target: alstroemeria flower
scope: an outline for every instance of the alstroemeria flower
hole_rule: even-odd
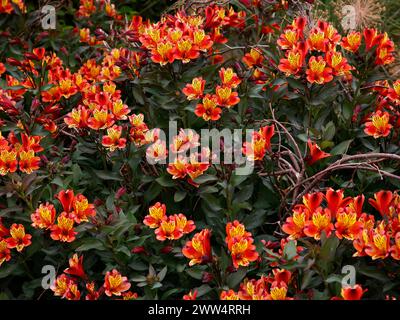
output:
[[[182,92],[186,95],[188,100],[193,100],[202,98],[206,81],[201,77],[198,77],[193,79],[191,84],[187,84],[182,90]]]
[[[329,237],[333,231],[334,227],[331,221],[331,214],[329,209],[318,208],[315,212],[313,212],[310,220],[305,223],[304,232],[307,236],[312,237],[317,240],[319,240],[323,231],[327,235],[325,236]]]
[[[222,111],[218,106],[216,97],[209,94],[208,94],[202,99],[202,103],[197,105],[195,109],[195,114],[199,117],[203,118],[206,121],[211,121],[209,120],[215,121],[219,119],[220,119]]]
[[[354,53],[357,52],[360,46],[361,42],[361,33],[359,32],[351,31],[347,36],[342,39],[341,46],[346,50],[350,51]]]
[[[216,95],[215,93],[217,104],[220,106],[228,107],[228,108],[233,106],[240,102],[240,99],[237,92],[232,92],[232,89],[229,87],[225,87],[217,86],[215,90],[216,90]]]
[[[31,213],[32,226],[36,228],[45,229],[47,229],[51,227],[54,223],[55,219],[56,211],[53,205],[47,202],[44,204],[40,204],[39,209],[38,207],[32,215]]]
[[[219,72],[219,75],[223,85],[227,87],[236,88],[241,82],[240,78],[237,75],[233,70],[232,68],[226,68],[228,69],[222,68],[221,68]]]
[[[76,276],[84,279],[86,276],[83,266],[83,255],[79,257],[77,254],[74,254],[69,260],[69,268],[65,269],[64,272],[65,273],[67,274]]]
[[[111,272],[107,272],[105,277],[105,281],[103,286],[105,290],[105,294],[110,297],[113,295],[117,296],[121,296],[122,292],[128,291],[131,286],[131,285],[128,280],[127,277],[122,276],[115,268]]]
[[[21,252],[24,248],[28,246],[32,243],[31,240],[32,236],[30,234],[26,234],[24,226],[21,224],[15,224],[14,222],[10,228],[10,235],[11,237],[6,239],[8,246],[8,248],[16,248],[18,252]]]
[[[370,121],[366,122],[364,131],[367,135],[372,136],[376,139],[382,137],[387,137],[390,133],[392,126],[389,122],[390,118],[389,113],[378,110],[378,111],[373,114],[370,118]]]
[[[107,135],[102,136],[102,145],[108,149],[112,152],[116,150],[117,149],[124,149],[126,146],[126,140],[125,138],[121,138],[122,131],[122,127],[120,126],[115,125],[107,129]]]
[[[182,250],[182,254],[187,258],[190,259],[189,266],[192,266],[198,264],[204,264],[210,262],[212,258],[211,248],[210,241],[211,233],[209,229],[204,229],[200,232],[195,234],[192,239],[186,243]]]
[[[55,240],[63,242],[71,242],[75,240],[75,237],[77,233],[74,229],[74,220],[68,217],[64,211],[64,213],[60,215],[57,219],[57,224],[52,226],[51,229],[51,233],[50,235],[53,240]]]
[[[357,285],[351,286],[346,286],[341,289],[341,295],[344,300],[361,300],[361,299],[363,295],[367,290],[368,289],[362,289],[361,285],[355,284]]]
[[[308,165],[312,165],[316,162],[320,160],[331,156],[330,154],[323,151],[320,148],[317,144],[313,142],[309,139],[307,143],[309,149],[309,153],[307,157],[306,156],[306,161]]]
[[[157,203],[150,207],[149,210],[149,215],[146,215],[143,221],[143,223],[151,228],[157,228],[159,227],[161,222],[166,216],[166,208],[165,204],[160,204],[162,203],[158,202]]]
[[[309,61],[309,67],[306,72],[307,76],[307,80],[311,83],[322,84],[327,83],[333,80],[332,69],[328,67],[326,62],[321,55],[317,58],[314,56],[312,56]]]
[[[242,59],[243,62],[250,68],[257,66],[261,66],[264,59],[263,55],[259,52],[259,49],[251,48],[250,52],[245,54],[243,58]]]

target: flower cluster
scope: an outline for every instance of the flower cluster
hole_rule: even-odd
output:
[[[374,217],[370,214],[368,219],[366,219],[358,236],[353,242],[353,246],[357,251],[354,256],[370,256],[373,260],[380,259],[384,259],[390,256],[396,260],[400,260],[400,226],[399,222],[400,216],[400,198],[399,194],[388,191],[380,191],[374,194],[374,199],[369,199],[369,203],[379,212],[382,218],[375,221]]]
[[[110,0],[80,0],[80,5],[78,10],[75,15],[79,18],[90,18],[94,14],[98,12],[104,12],[107,16],[116,20],[122,20],[123,16],[119,14],[116,9],[114,4],[112,4]]]
[[[96,211],[94,205],[89,203],[87,198],[81,194],[74,194],[73,190],[62,190],[54,197],[61,203],[63,211],[57,216],[57,223],[55,223],[56,219],[56,210],[53,204],[48,203],[42,204],[38,207],[32,215],[31,213],[32,226],[38,229],[50,230],[50,235],[53,240],[64,242],[71,242],[75,240],[77,233],[74,229],[74,223],[79,224],[83,222],[88,222],[90,217],[94,217],[96,215]]]
[[[364,132],[368,135],[373,136],[375,139],[383,137],[388,137],[391,132],[393,127],[398,129],[400,126],[400,80],[396,80],[391,84],[387,81],[378,81],[373,89],[378,93],[376,101],[377,105],[374,112],[370,114],[366,123]]]
[[[226,233],[227,235],[225,241],[227,245],[229,251],[231,255],[234,268],[239,268],[239,266],[247,267],[251,262],[256,261],[259,257],[259,255],[254,244],[253,245],[254,240],[251,233],[246,230],[244,225],[239,222],[240,221],[234,220],[236,221],[230,222],[226,225]]]
[[[360,195],[354,198],[350,197],[344,198],[344,194],[343,190],[338,190],[328,189],[325,194],[319,192],[308,194],[303,197],[303,204],[296,205],[291,216],[286,219],[286,223],[282,226],[282,230],[288,234],[290,239],[298,239],[304,237],[310,237],[319,240],[323,231],[328,238],[333,233],[337,238],[351,240],[357,252],[353,256],[370,256],[373,260],[378,259],[384,259],[390,256],[396,260],[400,260],[400,226],[399,222],[400,212],[400,196],[396,193],[389,191],[380,191],[374,194],[374,199],[368,199],[369,204],[377,210],[381,215],[383,219],[377,221],[374,215],[363,212],[363,206],[365,199],[364,195]],[[324,199],[326,200],[326,208],[320,206]]]
[[[219,72],[219,76],[222,84],[215,87],[215,94],[210,93],[204,94],[205,81],[200,77],[193,79],[191,84],[187,84],[185,88],[181,91],[186,95],[188,100],[202,99],[202,103],[197,104],[195,110],[195,114],[206,121],[215,121],[220,119],[222,111],[221,107],[229,108],[239,103],[240,99],[237,92],[233,91],[239,85],[241,81],[232,68],[221,68]]]
[[[32,236],[30,234],[26,234],[24,226],[21,224],[12,224],[9,229],[4,226],[0,219],[0,267],[5,261],[9,261],[11,258],[11,249],[15,248],[18,252],[22,252],[24,248],[29,246],[31,244],[31,240]]]
[[[3,176],[17,171],[18,165],[20,171],[29,174],[36,170],[38,170],[40,166],[40,158],[35,154],[44,150],[40,145],[41,136],[30,136],[25,133],[20,133],[20,141],[13,131],[9,133],[7,138],[3,137],[0,131],[0,175]]]
[[[166,206],[158,202],[149,208],[149,214],[144,218],[143,223],[153,229],[155,229],[155,233],[157,240],[161,241],[170,240],[178,240],[183,236],[187,234],[192,232],[196,227],[192,220],[187,220],[186,216],[181,213],[167,216],[166,211]]]
[[[226,291],[222,291],[220,295],[220,300],[292,300],[293,298],[287,297],[288,287],[292,277],[292,273],[290,271],[282,269],[273,269],[272,274],[267,276],[268,277],[263,276],[259,279],[246,279],[241,283],[238,293],[232,290]]]
[[[245,142],[242,149],[243,153],[249,161],[258,161],[263,160],[267,151],[270,151],[271,147],[271,139],[275,133],[275,129],[274,124],[270,126],[265,126],[260,128],[259,131],[253,132],[250,142]]]
[[[144,48],[150,51],[152,61],[161,65],[172,63],[177,60],[187,63],[191,60],[197,59],[202,54],[211,51],[214,43],[223,43],[228,40],[221,34],[221,28],[226,25],[233,26],[244,26],[245,12],[236,13],[231,7],[228,11],[224,8],[216,6],[208,6],[205,12],[205,19],[197,15],[193,16],[187,15],[183,12],[179,12],[174,15],[168,15],[160,22],[151,24],[142,22],[141,19],[136,19],[136,23],[132,23],[132,31],[137,34],[138,39]]]
[[[96,290],[94,281],[90,281],[84,269],[83,262],[83,256],[79,256],[75,253],[69,260],[69,267],[64,270],[64,273],[57,277],[51,287],[51,289],[54,293],[54,295],[69,300],[80,300],[82,295],[80,287],[83,287],[86,292],[85,300],[98,300],[104,294],[108,297],[116,296],[118,297],[122,296],[124,300],[130,300],[135,299],[138,297],[136,293],[129,291],[131,285],[126,277],[123,276],[115,269],[106,273],[103,286]]]
[[[336,235],[340,239],[345,238],[350,240],[354,240],[362,229],[362,223],[368,221],[369,217],[361,213],[360,204],[362,207],[363,198],[359,197],[353,198],[348,197],[344,199],[344,190],[334,190],[329,188],[324,195],[322,192],[307,194],[303,197],[303,204],[296,205],[291,216],[287,218],[285,223],[282,227],[283,231],[289,234],[289,239],[296,239],[307,236],[319,240],[323,231],[328,238],[334,230]],[[326,200],[326,208],[321,205],[324,199]],[[334,219],[336,222],[334,225]]]
[[[324,84],[332,81],[336,77],[342,77],[347,78],[351,77],[350,72],[353,68],[348,64],[347,60],[340,51],[337,51],[337,47],[340,43],[341,37],[334,27],[326,22],[322,21],[318,21],[317,26],[310,31],[307,38],[305,34],[305,29],[307,26],[307,21],[305,17],[300,17],[294,20],[292,24],[286,27],[277,42],[279,47],[285,52],[285,58],[281,59],[278,68],[288,76],[292,76],[299,77],[304,75],[304,68],[306,69],[305,74],[309,83]]]
[[[212,157],[210,149],[205,147],[200,152],[192,152],[193,150],[197,150],[198,146],[200,145],[199,140],[200,139],[199,135],[190,129],[185,131],[186,130],[181,129],[178,135],[173,138],[170,147],[171,152],[175,155],[175,157],[172,162],[170,162],[167,168],[167,172],[172,175],[172,179],[183,179],[188,176],[187,181],[197,188],[198,184],[193,180],[195,179],[203,174],[210,166],[210,157]],[[189,157],[184,156],[187,151],[191,151]]]

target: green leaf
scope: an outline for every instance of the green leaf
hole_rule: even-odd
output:
[[[210,182],[218,180],[218,178],[216,176],[207,174],[203,174],[195,179],[193,181],[198,184],[202,184],[208,182]]]
[[[88,238],[89,239],[85,239],[84,243],[77,248],[76,247],[76,251],[87,251],[92,249],[101,250],[105,250],[105,246],[103,242],[102,241],[98,239]]]
[[[297,255],[297,249],[295,241],[291,240],[285,246],[283,252],[283,256],[284,254],[285,259],[290,260],[294,259]]]
[[[179,202],[183,200],[187,195],[187,192],[185,191],[179,190],[175,192],[174,196],[174,200],[175,202]]]
[[[229,287],[230,288],[234,288],[242,282],[242,281],[245,277],[247,273],[247,269],[245,268],[240,268],[235,272],[230,274],[227,278],[227,284]]]
[[[170,175],[165,175],[156,179],[157,183],[162,186],[165,187],[172,187],[176,185],[176,182],[172,179]]]
[[[350,145],[354,139],[350,139],[342,142],[337,145],[330,151],[331,155],[340,155],[347,154],[348,148],[349,150]]]
[[[122,179],[118,174],[111,171],[98,170],[92,169],[96,176],[102,180],[107,180],[122,181]]]

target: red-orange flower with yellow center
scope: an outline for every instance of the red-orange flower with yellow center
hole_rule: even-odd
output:
[[[92,129],[97,130],[104,129],[111,126],[114,122],[114,118],[112,114],[108,113],[107,109],[105,108],[96,108],[95,110],[94,108],[92,115],[87,121],[88,127]]]
[[[209,120],[215,121],[219,119],[220,119],[222,111],[217,105],[217,100],[215,96],[210,96],[212,95],[208,94],[202,99],[202,103],[197,105],[195,109],[195,114],[199,117],[203,118],[206,121],[211,121]]]
[[[326,66],[327,64],[325,60],[324,60],[322,56],[318,56],[318,59],[314,56],[312,56],[309,61],[309,67],[306,72],[307,76],[307,80],[311,83],[313,83],[322,84],[327,83],[333,80],[332,70],[331,68]]]
[[[75,108],[69,113],[64,117],[64,121],[68,126],[70,128],[74,128],[78,129],[79,128],[83,128],[87,127],[87,121],[89,116],[89,112],[88,111],[84,106],[80,105],[76,108]]]
[[[50,287],[52,291],[53,291],[55,296],[65,297],[66,294],[69,288],[70,282],[71,284],[72,279],[67,276],[68,275],[63,274],[62,275],[56,278],[54,282]]]
[[[131,112],[130,111],[127,105],[123,103],[121,99],[118,99],[112,103],[110,109],[116,120],[125,120],[127,119],[127,115]]]
[[[240,99],[237,92],[232,92],[232,88],[228,87],[217,86],[215,90],[216,90],[216,95],[215,93],[217,104],[220,106],[228,107],[228,108],[240,102]]]
[[[246,141],[243,145],[242,151],[245,156],[251,161],[258,161],[263,160],[267,150],[269,150],[271,146],[271,139],[275,133],[275,129],[273,125],[267,126],[260,128],[259,132],[254,132],[250,142]]]
[[[362,33],[353,31],[354,32],[350,32],[347,36],[342,39],[341,46],[346,50],[350,51],[354,53],[357,52],[360,46],[361,42],[361,34]]]
[[[128,291],[131,286],[131,285],[128,280],[127,277],[122,276],[115,268],[111,272],[107,272],[105,277],[105,281],[103,286],[105,290],[105,294],[110,297],[113,295],[117,296],[121,296],[122,292]]]
[[[192,266],[198,264],[204,264],[210,262],[212,258],[210,239],[211,233],[209,229],[204,229],[200,232],[195,234],[192,239],[186,243],[182,250],[182,254],[187,258],[190,259],[189,266]]]
[[[8,246],[8,248],[13,249],[11,248],[16,248],[18,252],[21,252],[24,248],[28,246],[32,243],[31,240],[32,236],[30,234],[26,234],[24,226],[21,224],[15,224],[14,222],[10,228],[10,235],[11,237],[6,239]]]
[[[390,237],[386,231],[386,226],[383,220],[377,227],[370,231],[369,240],[366,245],[365,252],[368,255],[374,260],[379,259],[385,259],[389,255],[390,243]]]
[[[44,204],[40,204],[39,209],[38,207],[32,215],[31,213],[32,226],[36,228],[45,229],[47,229],[51,227],[54,223],[55,219],[56,211],[53,205],[47,202]]]
[[[71,242],[75,240],[75,235],[76,237],[77,232],[74,231],[74,221],[73,219],[68,217],[67,214],[63,213],[57,219],[57,224],[52,226],[51,229],[51,233],[50,235],[53,240],[55,240],[63,242]]]
[[[362,223],[357,220],[357,213],[349,208],[341,209],[336,215],[335,232],[336,236],[340,239],[344,238],[350,240],[354,240],[358,235],[362,229]]]
[[[257,260],[259,256],[257,252],[255,250],[255,245],[253,245],[253,239],[251,238],[241,238],[240,240],[234,243],[231,247],[231,253],[233,265],[235,268],[239,268],[239,266],[247,266],[252,262]]]
[[[149,214],[145,216],[143,223],[151,228],[157,228],[159,227],[161,222],[166,216],[166,208],[165,204],[160,204],[162,203],[158,202],[157,203],[149,208]]]
[[[197,46],[193,44],[191,40],[187,39],[181,39],[183,40],[178,41],[174,55],[174,58],[178,60],[182,60],[183,63],[187,63],[191,61],[189,60],[195,59],[199,57],[200,53]]]
[[[186,216],[185,215],[180,213],[181,214],[176,214],[169,217],[170,219],[175,221],[176,225],[176,228],[183,234],[187,234],[192,232],[196,227],[193,221],[192,220],[188,220]]]
[[[312,237],[317,240],[319,240],[323,231],[327,235],[325,236],[329,237],[334,227],[331,221],[331,214],[329,209],[318,208],[312,215],[311,220],[307,221],[304,230],[304,232],[307,236]]]
[[[174,162],[169,164],[167,168],[167,172],[172,175],[172,179],[180,179],[184,178],[187,174],[187,166],[188,164],[186,159],[178,156],[174,161]]]
[[[17,158],[17,153],[14,151],[2,150],[0,153],[0,175],[6,175],[6,174],[15,172],[17,169],[17,163],[18,165]]]
[[[74,198],[72,205],[73,211],[72,215],[76,223],[87,222],[89,221],[87,217],[92,217],[96,215],[96,211],[94,207],[94,205],[89,203],[87,198],[81,194],[77,194]]]
[[[183,233],[182,232],[178,227],[176,221],[174,217],[165,217],[160,223],[159,227],[155,230],[155,232],[157,240],[161,241],[170,240],[176,240],[182,237]]]
[[[206,82],[202,77],[198,77],[193,79],[191,84],[187,84],[182,90],[182,92],[186,95],[188,100],[192,100],[199,99],[203,97],[204,87]]]
[[[286,284],[283,282],[279,283],[281,284],[276,284],[272,286],[271,286],[270,290],[270,294],[269,294],[267,299],[270,300],[287,300],[290,298],[287,298],[287,293],[288,289]]]
[[[335,76],[341,76],[348,75],[350,70],[353,68],[348,64],[347,59],[343,57],[342,53],[335,51],[332,50],[326,53],[326,60],[328,64],[332,69],[334,77]]]
[[[310,50],[312,50],[324,52],[327,50],[327,46],[329,41],[325,36],[324,32],[318,29],[318,28],[313,30],[312,30],[308,39],[308,43]]]
[[[226,68],[228,69],[222,68],[221,68],[219,72],[219,75],[223,85],[227,87],[236,88],[241,82],[241,81],[237,75],[233,70],[232,68]]]
[[[19,154],[19,165],[21,172],[24,172],[28,174],[32,173],[34,171],[39,169],[40,165],[40,158],[37,156],[35,156],[35,152],[33,150],[30,150],[26,151],[21,151]]]
[[[250,68],[257,66],[261,66],[264,59],[263,55],[260,53],[259,49],[252,48],[249,53],[246,53],[242,59],[243,62]]]
[[[298,207],[294,209],[293,214],[292,216],[287,218],[285,223],[282,227],[282,229],[285,233],[289,234],[289,239],[293,240],[296,239],[303,237],[305,235],[303,230],[304,230],[305,225],[308,220],[308,211],[303,208],[305,207],[299,206]]]
[[[110,272],[108,271],[104,279],[104,286],[103,284],[105,294],[110,297],[114,295],[117,296],[121,296],[122,292],[128,291],[131,286],[129,282],[127,277],[123,277],[116,269],[114,269]]]
[[[162,66],[173,62],[175,58],[174,55],[174,47],[172,43],[170,42],[159,42],[156,47],[156,48],[152,50],[152,54],[151,58],[153,62],[158,63]]]
[[[287,30],[282,34],[281,35],[277,42],[280,48],[284,50],[291,49],[293,49],[297,43],[299,39],[299,35],[297,30],[290,29],[288,30]]]
[[[376,139],[382,137],[387,137],[390,133],[392,126],[389,122],[390,118],[389,113],[378,110],[378,111],[373,114],[368,122],[365,123],[365,127],[364,131],[367,135],[372,136]]]
[[[282,72],[283,72],[288,76],[294,75],[295,76],[298,74],[302,67],[304,62],[304,57],[301,51],[297,50],[292,50],[287,53],[287,58],[282,58],[278,67],[278,69]]]
[[[112,152],[118,149],[124,149],[126,146],[126,140],[125,138],[121,138],[122,131],[122,127],[120,126],[115,125],[107,129],[107,135],[103,136],[102,139],[102,145],[108,149]]]
[[[193,33],[193,44],[196,45],[197,48],[202,51],[206,51],[212,47],[213,43],[210,36],[205,34],[205,31],[201,29],[197,30],[196,29]]]

